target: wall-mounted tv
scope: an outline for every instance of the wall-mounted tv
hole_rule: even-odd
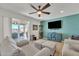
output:
[[[57,29],[61,28],[62,24],[61,26],[61,20],[56,21],[48,22],[48,29]]]

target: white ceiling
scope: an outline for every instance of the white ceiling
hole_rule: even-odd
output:
[[[42,14],[41,18],[40,16],[39,18],[37,14],[29,14],[30,12],[34,12],[35,11],[30,5],[30,3],[2,3],[1,5],[0,3],[0,7],[5,9],[8,10],[18,13],[20,13],[24,15],[38,19],[43,20],[47,20],[60,17],[66,16],[70,15],[77,14],[79,13],[79,3],[51,3],[50,2],[51,6],[44,10],[52,13],[50,15]],[[46,4],[44,3],[32,3],[32,5],[35,5],[33,6],[38,7],[39,5],[43,6]],[[61,12],[60,13],[60,11],[61,11]],[[64,13],[61,13],[62,12]]]

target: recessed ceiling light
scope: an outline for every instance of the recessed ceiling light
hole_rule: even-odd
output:
[[[64,13],[64,10],[61,10],[60,13]]]

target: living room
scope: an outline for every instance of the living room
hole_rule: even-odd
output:
[[[0,32],[0,55],[3,56],[79,56],[79,52],[77,51],[79,51],[78,47],[79,41],[78,43],[79,35],[79,25],[78,27],[79,23],[79,7],[78,9],[79,5],[78,3],[9,3],[11,4],[7,3],[4,3],[0,4],[0,29],[1,27]]]

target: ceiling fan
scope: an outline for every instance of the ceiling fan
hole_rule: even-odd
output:
[[[28,14],[32,14],[37,13],[39,18],[43,12],[43,14],[45,14],[49,15],[51,13],[49,12],[43,11],[50,6],[51,6],[48,2],[46,5],[41,8],[40,4],[38,7],[39,8],[37,8],[31,4],[31,7],[37,11],[30,13]]]

